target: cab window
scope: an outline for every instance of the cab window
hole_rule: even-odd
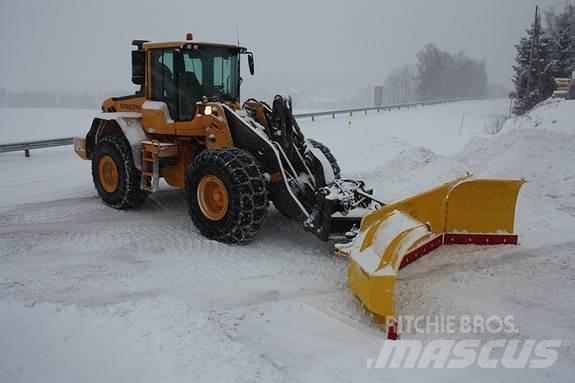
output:
[[[165,102],[168,106],[172,118],[176,117],[177,107],[177,88],[175,72],[175,62],[174,51],[171,49],[160,49],[152,51],[152,100]]]

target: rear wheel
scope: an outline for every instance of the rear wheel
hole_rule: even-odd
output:
[[[135,166],[130,146],[124,137],[118,136],[109,136],[100,141],[96,147],[94,153],[92,160],[92,171],[93,181],[99,196],[107,206],[118,209],[125,209],[139,206],[144,203],[148,194],[140,189],[140,179],[141,173]]]
[[[268,205],[266,184],[256,161],[251,155],[238,148],[219,148],[204,151],[198,155],[188,169],[186,181],[186,199],[189,213],[195,225],[203,235],[209,238],[228,243],[242,243],[251,240],[262,226],[266,215]]]

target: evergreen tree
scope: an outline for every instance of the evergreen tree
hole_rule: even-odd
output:
[[[551,96],[554,89],[554,83],[551,73],[552,69],[550,53],[551,45],[550,41],[546,36],[542,28],[539,15],[527,31],[527,36],[522,37],[520,41],[516,46],[517,52],[516,59],[516,63],[513,67],[515,73],[513,81],[515,85],[517,97],[515,105],[515,112],[519,114],[524,113],[540,102]],[[531,57],[531,49],[533,45],[533,52]],[[529,70],[531,60],[531,70]]]
[[[566,78],[570,77],[572,70],[575,70],[575,36],[572,30],[572,19],[575,15],[573,15],[567,10],[555,18],[555,26],[556,34],[552,45],[551,54],[551,67],[552,75],[557,78]]]

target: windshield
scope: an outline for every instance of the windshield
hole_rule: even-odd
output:
[[[193,93],[211,98],[216,98],[224,100],[239,100],[239,55],[237,50],[231,48],[198,46],[198,49],[183,50],[183,56],[184,72],[182,77],[190,80],[190,86],[198,88]]]
[[[239,50],[233,48],[193,45],[187,49],[153,49],[152,54],[152,75],[151,96],[153,100],[166,102],[172,118],[179,120],[190,120],[195,116],[196,103],[207,97],[211,100],[234,101],[239,101],[239,87],[240,83],[239,70]]]

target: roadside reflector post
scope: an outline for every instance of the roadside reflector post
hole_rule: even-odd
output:
[[[24,149],[25,158],[26,156],[27,158],[30,157],[30,150],[31,149],[28,148]]]
[[[399,340],[398,330],[397,326],[397,322],[394,320],[388,320],[386,324],[385,324],[387,328],[387,336],[388,340]]]

